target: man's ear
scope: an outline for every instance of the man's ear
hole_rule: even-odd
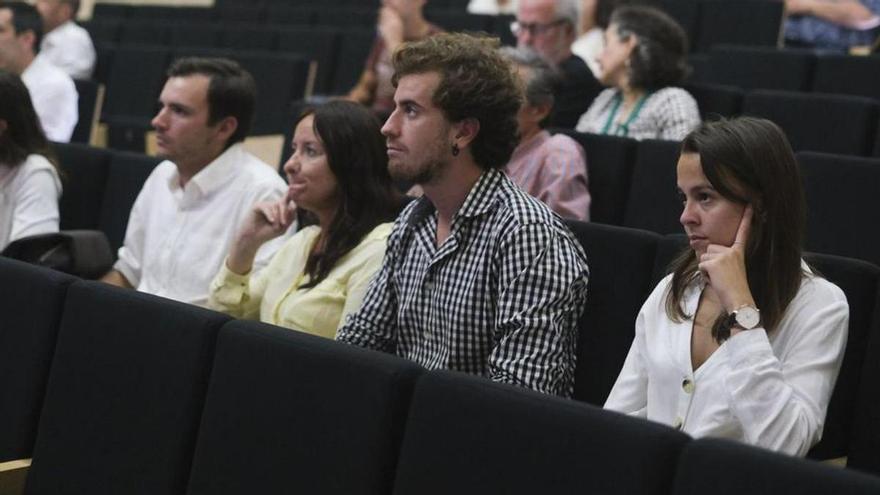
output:
[[[545,103],[544,104],[534,105],[530,106],[530,109],[537,122],[541,122],[551,114],[553,108],[551,104]]]
[[[236,117],[232,116],[227,116],[219,121],[216,125],[217,130],[219,135],[224,141],[228,141],[229,138],[234,134],[238,127],[238,122]]]
[[[454,130],[455,134],[454,141],[458,146],[460,148],[466,148],[476,137],[480,130],[480,122],[474,118],[466,118],[454,125]]]

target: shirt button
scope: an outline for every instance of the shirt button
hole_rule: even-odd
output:
[[[683,424],[683,420],[681,417],[677,417],[674,422],[672,426],[673,428],[677,430],[681,430]]]
[[[694,392],[695,385],[693,381],[688,378],[685,378],[682,383],[682,387],[685,393],[690,394]]]

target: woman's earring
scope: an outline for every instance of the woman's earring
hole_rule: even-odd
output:
[[[460,150],[457,144],[458,143],[453,143],[452,146],[451,151],[453,156],[458,156],[460,152]]]

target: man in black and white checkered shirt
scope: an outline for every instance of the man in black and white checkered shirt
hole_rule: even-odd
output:
[[[387,141],[390,171],[394,177],[421,185],[425,195],[402,211],[389,240],[383,267],[370,286],[362,307],[337,333],[338,340],[407,357],[430,369],[458,370],[552,394],[571,396],[576,363],[577,321],[584,306],[588,276],[587,260],[579,244],[553,212],[513,184],[501,171],[516,144],[516,115],[522,98],[514,70],[497,53],[494,42],[461,34],[445,34],[405,45],[394,54],[395,110],[382,129]]]

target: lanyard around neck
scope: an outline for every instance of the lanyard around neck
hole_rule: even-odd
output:
[[[617,132],[611,133],[613,134],[625,137],[628,136],[629,126],[638,116],[646,100],[651,94],[646,92],[639,99],[625,122],[617,127]],[[615,97],[613,106],[610,114],[601,133],[608,135],[611,128],[613,121],[622,103],[622,94],[618,93]]]

